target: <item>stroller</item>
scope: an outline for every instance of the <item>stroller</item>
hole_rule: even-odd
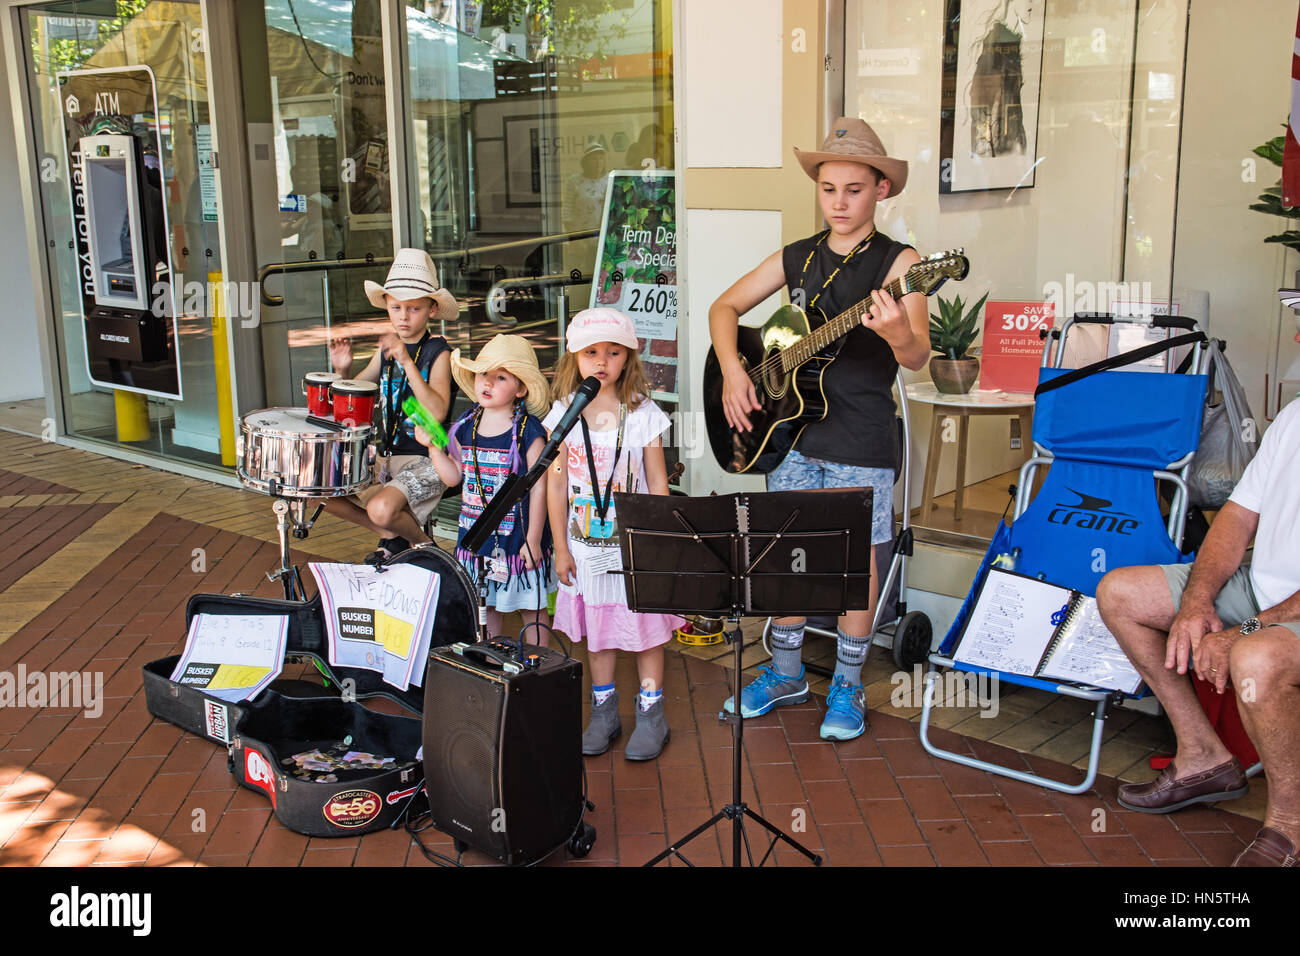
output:
[[[1089,314],[1075,316],[1046,336],[1033,425],[1035,455],[1020,468],[1013,524],[1000,526],[980,566],[972,588],[937,653],[929,655],[919,733],[924,748],[934,756],[1067,793],[1085,793],[1096,778],[1107,706],[1125,697],[1121,692],[968,666],[952,658],[995,555],[1018,554],[1017,572],[1094,596],[1101,578],[1109,569],[1134,565],[1188,563],[1193,559],[1180,550],[1189,502],[1183,474],[1198,447],[1206,392],[1207,338],[1192,319],[1158,315],[1149,321],[1156,328],[1185,330],[1183,334],[1075,370],[1060,368],[1069,331],[1079,323],[1145,323],[1149,320]],[[940,748],[929,737],[939,667],[994,677],[1002,681],[1092,702],[1096,706],[1085,780],[1075,786]],[[1168,371],[1116,371],[1123,366],[1186,346],[1192,346],[1187,373]],[[1163,481],[1173,487],[1168,516],[1162,516],[1157,486]],[[1038,493],[1032,491],[1037,471],[1045,466],[1049,469]]]

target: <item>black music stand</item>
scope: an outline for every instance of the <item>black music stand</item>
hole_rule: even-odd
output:
[[[757,867],[766,862],[780,839],[819,866],[823,860],[750,809],[741,798],[741,758],[744,720],[740,717],[742,638],[741,617],[844,613],[848,609],[868,608],[872,489],[858,488],[740,494],[694,498],[628,494],[615,494],[629,607],[637,612],[690,613],[729,617],[731,628],[726,638],[733,647],[733,714],[718,714],[733,727],[733,802],[647,863],[651,867],[672,854],[692,866],[679,849],[723,819],[732,820],[733,866],[740,867],[742,841],[751,865],[756,865],[742,826],[746,816],[766,829],[773,839]]]

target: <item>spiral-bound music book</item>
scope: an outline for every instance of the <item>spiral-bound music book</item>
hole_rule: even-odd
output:
[[[1072,589],[998,568],[990,568],[953,654],[954,662],[1025,676],[1076,683],[1134,694],[1143,681],[1100,618],[1095,599]]]

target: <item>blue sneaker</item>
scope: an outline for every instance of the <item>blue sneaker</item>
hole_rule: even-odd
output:
[[[802,666],[797,677],[792,677],[780,673],[770,664],[762,667],[757,678],[741,690],[741,717],[745,719],[761,716],[775,707],[806,702],[809,698],[809,689]],[[722,707],[728,713],[734,713],[733,697],[728,697]]]
[[[833,680],[827,698],[827,712],[820,729],[821,739],[844,741],[853,739],[861,735],[866,729],[864,689],[862,684],[850,685],[842,675],[836,675]]]

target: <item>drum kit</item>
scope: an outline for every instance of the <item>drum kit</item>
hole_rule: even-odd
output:
[[[322,499],[352,496],[374,482],[375,434],[372,418],[378,395],[377,383],[344,379],[332,372],[311,372],[304,378],[303,391],[309,406],[270,408],[250,413],[243,418],[237,440],[238,476],[245,488],[272,497],[280,547],[280,567],[268,573],[269,580],[282,580],[286,600],[306,600],[298,570],[290,563],[289,534],[304,540],[324,506]],[[318,504],[309,518],[307,512],[313,501]]]

